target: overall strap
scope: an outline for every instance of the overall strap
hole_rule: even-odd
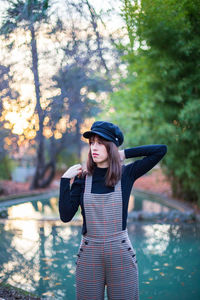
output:
[[[92,187],[92,180],[93,176],[91,175],[86,175],[85,186],[85,192],[87,193],[91,193]],[[121,187],[121,181],[120,179],[114,187],[114,191],[119,191]]]

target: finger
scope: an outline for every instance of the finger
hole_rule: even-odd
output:
[[[76,171],[80,168],[80,166],[76,166],[78,165],[71,167],[71,170]]]
[[[81,176],[82,172],[83,171],[79,171],[77,175],[80,176]]]
[[[81,165],[81,164],[77,164],[72,167],[75,168],[82,166]]]
[[[77,166],[76,168],[77,170],[82,168],[81,164],[80,166]]]

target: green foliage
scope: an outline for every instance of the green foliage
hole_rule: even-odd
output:
[[[133,145],[153,143],[159,144],[164,142],[168,147],[168,153],[160,163],[165,167],[165,171],[172,183],[174,194],[191,201],[200,201],[200,118],[200,90],[199,86],[200,78],[200,19],[199,15],[200,7],[200,1],[194,0],[185,0],[181,1],[171,0],[149,0],[135,1],[123,0],[122,16],[126,22],[130,43],[123,45],[124,55],[123,59],[127,64],[128,75],[120,81],[120,89],[111,96],[111,105],[116,110],[112,114],[112,118],[120,124],[125,131],[127,143]]]
[[[48,8],[49,4],[49,0],[10,0],[9,3],[9,8],[8,8],[4,17],[3,24],[0,31],[0,34],[8,35],[14,31],[20,24],[21,22],[22,27],[25,27],[30,25],[30,23],[40,22],[42,20],[46,17],[46,12]]]
[[[79,160],[77,153],[76,155],[76,150],[74,146],[73,149],[71,145],[70,149],[65,149],[60,152],[57,156],[57,161],[56,159],[57,165],[57,170],[65,170],[71,166],[75,164],[81,163],[80,162],[80,158]]]
[[[0,164],[0,179],[3,180],[10,180],[11,178],[11,173],[13,169],[14,169],[16,165],[15,161],[10,158],[9,157],[7,154],[1,159]]]

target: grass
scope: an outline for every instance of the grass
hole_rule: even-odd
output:
[[[17,288],[11,285],[6,283],[0,282],[0,297],[2,297],[6,299],[6,297],[9,297],[10,300],[12,296],[15,300],[17,296],[17,299],[39,299],[37,300],[42,299],[34,293],[28,292],[20,288]]]

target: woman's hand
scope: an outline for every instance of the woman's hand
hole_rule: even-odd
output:
[[[76,175],[80,175],[82,172],[83,171],[82,168],[81,164],[78,164],[74,165],[67,170],[62,176],[62,178],[70,178],[70,179],[76,176]]]
[[[125,159],[125,155],[124,150],[120,150],[118,151],[120,156],[120,160],[123,161]]]

